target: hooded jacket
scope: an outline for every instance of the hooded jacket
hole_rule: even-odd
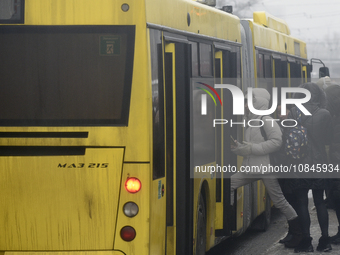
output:
[[[267,140],[262,136],[260,127],[253,127],[246,125],[244,133],[244,143],[249,149],[246,154],[241,152],[243,144],[232,150],[235,154],[244,156],[242,166],[255,166],[259,167],[259,170],[263,166],[268,166],[270,162],[269,154],[278,150],[279,150],[282,144],[282,135],[281,130],[276,121],[272,121],[272,118],[268,116],[264,116],[262,119],[264,123],[263,127],[265,132],[267,136]],[[253,105],[255,109],[260,110],[266,110],[269,108],[270,96],[269,92],[267,90],[260,88],[253,88]],[[261,116],[249,112],[246,118],[246,124],[251,119],[251,126],[258,126],[260,123]],[[249,96],[247,94],[246,98]]]
[[[322,89],[317,85],[313,83],[306,83],[299,86],[300,87],[309,90],[311,94],[311,99],[303,105],[312,115],[306,115],[302,114],[301,123],[307,130],[308,144],[308,151],[307,156],[298,162],[293,162],[299,164],[307,164],[311,166],[314,165],[327,163],[327,156],[325,146],[331,143],[332,136],[331,116],[328,110],[325,109],[326,105],[326,96]],[[309,179],[311,175],[306,175],[306,179],[301,178],[299,181],[295,181],[294,188],[323,189],[325,189],[327,184],[323,179]],[[297,119],[297,108],[293,107],[288,115],[288,119]],[[302,94],[295,94],[293,98],[300,98]]]
[[[329,76],[326,76],[321,78],[315,83],[323,90],[324,90],[330,86],[335,85],[337,85],[336,82],[332,81]]]
[[[330,158],[330,162],[334,168],[336,164],[340,164],[340,110],[339,112],[340,106],[340,85],[333,85],[326,88],[325,92],[327,96],[327,102],[328,100],[327,108],[330,112],[332,116],[332,120],[333,134],[329,152]],[[332,187],[331,189],[332,195],[335,200],[334,203],[339,203],[340,199],[340,179],[333,179]]]
[[[330,149],[330,155],[331,163],[334,164],[340,164],[340,109],[340,86],[338,85],[333,85],[328,87],[327,87],[325,91],[327,96],[327,102],[328,100],[327,108],[333,117],[332,118],[333,135],[331,144]]]
[[[302,114],[302,125],[307,129],[308,139],[308,153],[307,157],[302,160],[302,163],[307,164],[327,163],[327,156],[325,148],[325,144],[326,145],[330,144],[331,140],[332,129],[331,122],[331,116],[328,110],[325,109],[327,100],[325,94],[316,84],[312,83],[307,83],[300,85],[300,87],[309,90],[311,94],[311,98],[308,102],[302,105],[313,115],[306,115]],[[288,116],[289,119],[296,119],[297,113],[297,108],[293,107],[290,112]],[[302,95],[294,95],[295,98],[298,98]]]

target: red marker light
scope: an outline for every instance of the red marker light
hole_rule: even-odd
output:
[[[136,192],[140,191],[141,187],[141,181],[139,179],[132,177],[133,178],[128,178],[125,183],[125,187],[128,192],[133,193],[138,193]]]
[[[121,238],[125,241],[131,241],[135,238],[136,234],[136,233],[135,229],[130,226],[126,226],[122,228],[120,232]]]

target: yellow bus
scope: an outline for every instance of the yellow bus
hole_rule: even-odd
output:
[[[230,135],[242,141],[242,128],[225,126],[212,127],[213,118],[239,120],[232,114],[232,99],[230,93],[218,90],[222,107],[207,99],[207,109],[211,114],[201,115],[201,101],[209,86],[231,80],[235,85],[244,90],[249,86],[261,86],[256,78],[262,76],[260,64],[264,66],[267,89],[275,85],[275,77],[307,77],[305,44],[263,21],[267,14],[256,14],[253,21],[241,20],[236,16],[198,2],[186,0],[85,0],[0,0],[0,85],[0,255],[67,255],[83,253],[88,255],[149,254],[203,254],[216,244],[216,237],[238,235],[245,231],[257,216],[264,215],[264,228],[270,214],[270,204],[262,184],[258,182],[239,188],[235,197],[236,207],[230,207],[230,179],[222,173],[195,173],[194,166],[240,165],[241,159],[230,153]],[[266,68],[270,68],[271,77],[267,77]]]

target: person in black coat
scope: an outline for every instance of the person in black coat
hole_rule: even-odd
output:
[[[340,110],[339,112],[340,106],[340,85],[331,85],[325,89],[326,94],[328,103],[327,108],[332,115],[332,119],[333,133],[332,140],[329,151],[330,162],[333,166],[333,168],[339,167],[340,161]],[[334,244],[340,244],[340,179],[332,179],[331,192],[332,196],[331,197],[333,201],[334,207],[338,221],[339,225],[338,229],[338,233],[334,236],[331,237],[331,242]]]
[[[297,203],[295,195],[290,184],[291,180],[284,178],[279,178],[278,180],[282,191],[286,199],[291,206],[296,210],[297,206]],[[281,112],[281,105],[278,105],[277,110],[277,116],[280,121],[278,123],[281,129],[281,132],[284,133],[285,129],[285,127],[281,124],[283,120],[287,119],[291,108],[290,105],[286,105],[286,115],[282,115]],[[276,154],[277,160],[279,165],[287,166],[287,158],[284,151],[284,144]],[[293,237],[292,231],[289,227],[287,235],[282,239],[278,242],[284,244],[290,241]]]
[[[309,252],[313,251],[313,247],[311,243],[310,228],[310,217],[308,209],[308,193],[311,188],[312,190],[314,203],[316,208],[319,223],[322,235],[317,248],[318,251],[327,251],[331,250],[330,240],[328,232],[329,219],[327,209],[323,197],[324,191],[328,184],[326,179],[312,178],[307,173],[299,178],[289,180],[291,188],[292,188],[297,200],[297,212],[300,220],[302,232],[302,239],[298,240],[294,239],[284,245],[290,248],[295,247],[295,252]],[[308,152],[306,156],[298,161],[291,160],[290,163],[300,167],[307,164],[311,167],[317,164],[328,164],[325,145],[330,144],[332,131],[331,118],[329,111],[325,109],[326,105],[326,97],[324,92],[315,83],[306,83],[299,86],[302,88],[309,90],[311,94],[311,99],[303,105],[312,115],[302,115],[301,121],[303,126],[307,129],[308,145],[307,150]],[[297,120],[298,112],[297,107],[293,107],[288,115],[288,119],[293,119]],[[306,95],[295,94],[293,98],[304,98]]]

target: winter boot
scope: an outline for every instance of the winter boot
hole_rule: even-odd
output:
[[[334,244],[340,244],[340,227],[338,227],[338,233],[335,235],[331,237],[330,238],[331,243]]]
[[[290,240],[285,242],[285,247],[289,248],[293,248],[297,246],[298,246],[302,239],[302,234],[300,224],[298,217],[296,218],[288,221],[289,229],[289,230],[292,235],[291,239]]]
[[[295,253],[306,252],[314,252],[314,250],[312,244],[312,238],[310,237],[304,237],[301,241],[297,247],[295,247],[294,251]]]
[[[279,243],[283,243],[283,244],[291,240],[293,236],[290,230],[289,230],[287,234],[284,238],[279,241]]]
[[[321,251],[326,252],[332,250],[330,238],[329,236],[321,236],[319,240],[319,243],[317,247],[317,251]]]

